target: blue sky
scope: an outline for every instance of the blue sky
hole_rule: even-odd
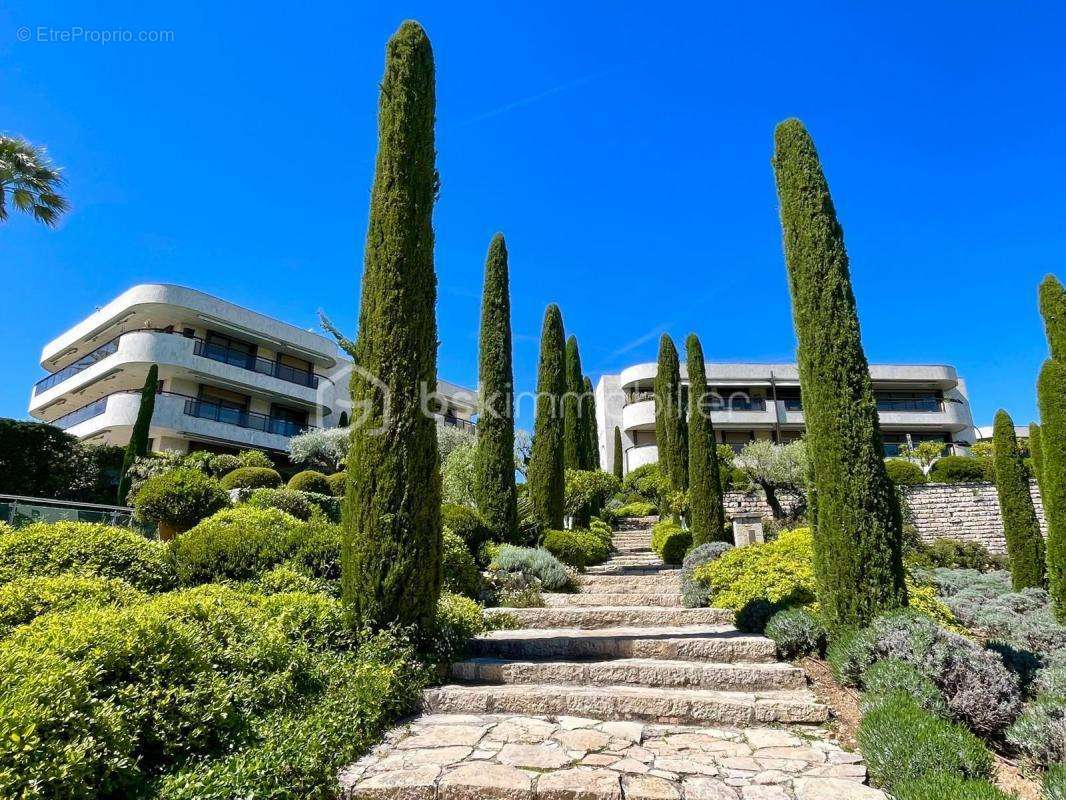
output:
[[[472,384],[476,381],[476,336],[484,254],[493,231],[504,230],[510,250],[517,387],[532,389],[542,309],[557,301],[591,376],[655,357],[659,332],[700,334],[708,360],[792,360],[794,343],[770,159],[774,124],[790,115],[804,119],[819,147],[846,235],[867,355],[874,362],[951,363],[967,379],[978,423],[1005,406],[1020,425],[1035,416],[1034,381],[1046,349],[1036,303],[1036,285],[1047,271],[1066,277],[1066,106],[1061,102],[1066,71],[1061,39],[1066,13],[1058,4],[946,3],[573,4],[384,3],[258,4],[254,14],[204,3],[112,3],[100,11],[79,4],[8,1],[0,9],[0,129],[45,145],[65,171],[73,211],[55,232],[20,217],[0,227],[5,278],[0,300],[6,379],[0,383],[0,415],[24,418],[41,345],[135,282],[164,281],[189,285],[302,326],[313,327],[320,307],[348,330],[354,329],[376,135],[376,103],[385,41],[405,17],[420,19],[433,41],[437,60],[440,197],[435,216],[441,377]],[[169,44],[38,41],[75,29],[173,31]]]

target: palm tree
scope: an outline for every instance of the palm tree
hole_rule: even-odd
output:
[[[8,220],[8,199],[14,208],[33,215],[36,220],[50,227],[54,227],[62,214],[68,209],[68,202],[57,190],[64,182],[59,169],[53,165],[43,149],[20,138],[0,135],[0,223]]]

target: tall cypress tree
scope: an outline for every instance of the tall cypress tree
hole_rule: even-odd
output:
[[[1039,293],[1040,309],[1044,319],[1051,357],[1044,362],[1038,381],[1038,399],[1041,417],[1040,434],[1042,462],[1042,498],[1047,526],[1046,561],[1048,585],[1056,617],[1060,623],[1066,624],[1066,291],[1054,276],[1048,275],[1041,284]]]
[[[492,239],[486,260],[481,319],[479,357],[479,405],[477,449],[475,463],[475,493],[478,507],[493,533],[503,541],[516,541],[518,524],[515,476],[512,344],[510,313],[508,255],[503,235],[498,233]]]
[[[388,42],[379,102],[379,140],[366,241],[352,397],[363,417],[352,427],[343,518],[342,590],[357,625],[381,628],[394,624],[427,626],[433,619],[441,583],[440,471],[434,418],[422,410],[422,392],[437,385],[436,277],[434,268],[432,214],[437,187],[434,133],[435,105],[434,59],[429,39],[420,24],[406,20]]]
[[[777,125],[773,158],[798,347],[798,362],[813,486],[811,510],[818,599],[824,614],[835,623],[857,623],[868,619],[880,611],[907,603],[902,556],[902,520],[898,501],[885,469],[883,448],[867,362],[861,343],[860,330],[842,231],[812,139],[800,121],[792,119]]]
[[[131,437],[124,455],[117,492],[117,504],[122,505],[126,502],[131,482],[127,472],[135,460],[147,454],[150,429],[158,386],[158,365],[152,364],[149,369],[142,391],[137,416],[131,432]]]
[[[1029,482],[1018,446],[1013,421],[1007,412],[1000,409],[994,419],[993,451],[996,485],[1002,516],[1013,587],[1016,592],[1026,588],[1043,586],[1045,578],[1045,564],[1044,543],[1029,489]]]
[[[563,401],[564,431],[564,463],[566,469],[587,469],[587,441],[586,418],[587,410],[585,406],[584,387],[577,339],[572,334],[565,342],[565,373],[566,389]]]
[[[535,515],[542,526],[549,529],[562,529],[564,513],[564,462],[562,400],[566,387],[563,322],[558,306],[552,303],[546,310],[542,330],[538,375],[535,422],[528,477]]]
[[[624,455],[621,434],[619,427],[615,426],[614,430],[613,453],[613,473],[618,480],[622,480],[624,471],[624,463],[623,465]]]
[[[590,378],[585,375],[583,383],[586,407],[585,424],[587,439],[585,448],[586,460],[585,470],[599,470],[601,465],[599,445],[595,397]]]
[[[1035,423],[1029,423],[1029,448],[1032,464],[1033,477],[1036,479],[1042,501],[1044,492],[1042,480],[1043,463],[1041,433],[1040,426]]]
[[[667,334],[663,334],[660,340],[659,357],[654,385],[657,447],[660,467],[674,491],[683,491],[687,486],[687,466],[688,452],[686,422],[681,400],[681,385],[679,360],[677,351],[672,340]]]
[[[692,531],[693,546],[715,541],[732,542],[732,536],[727,532],[714,428],[710,414],[710,398],[707,387],[704,355],[698,337],[693,333],[686,340],[687,368],[689,383],[688,447],[689,489],[689,526]]]

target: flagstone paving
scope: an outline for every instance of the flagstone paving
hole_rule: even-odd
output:
[[[777,661],[772,641],[736,631],[722,610],[681,608],[678,571],[664,566],[651,549],[647,527],[615,534],[615,557],[583,577],[579,595],[548,595],[546,608],[515,610],[523,628],[489,633],[474,640],[471,659],[451,665],[454,683],[426,690],[423,715],[390,731],[379,746],[339,774],[340,797],[361,800],[787,800],[884,800],[886,794],[864,785],[866,774],[860,755],[843,750],[822,726],[828,711],[808,690],[803,670]]]

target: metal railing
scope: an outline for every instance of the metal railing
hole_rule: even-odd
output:
[[[54,420],[51,424],[64,430],[100,415],[105,412],[109,395],[106,395],[94,401]]]
[[[34,396],[42,393],[104,359],[117,351],[118,347],[118,336],[66,367],[39,380],[34,386]]]
[[[875,400],[878,411],[897,412],[939,412],[943,410],[942,402],[937,397],[903,398],[884,398],[875,396]]]
[[[150,538],[155,538],[155,527],[136,522],[132,510],[126,507],[67,501],[52,499],[0,494],[0,521],[7,523],[16,529],[37,522],[71,521],[97,523],[130,528]]]
[[[255,412],[237,409],[213,402],[196,398],[186,398],[184,408],[184,414],[197,418],[210,420],[239,427],[287,437],[291,437],[309,430],[312,426]]]
[[[437,420],[442,424],[446,426],[456,427],[472,433],[476,433],[476,424],[469,420],[453,416],[445,415],[437,415]]]

